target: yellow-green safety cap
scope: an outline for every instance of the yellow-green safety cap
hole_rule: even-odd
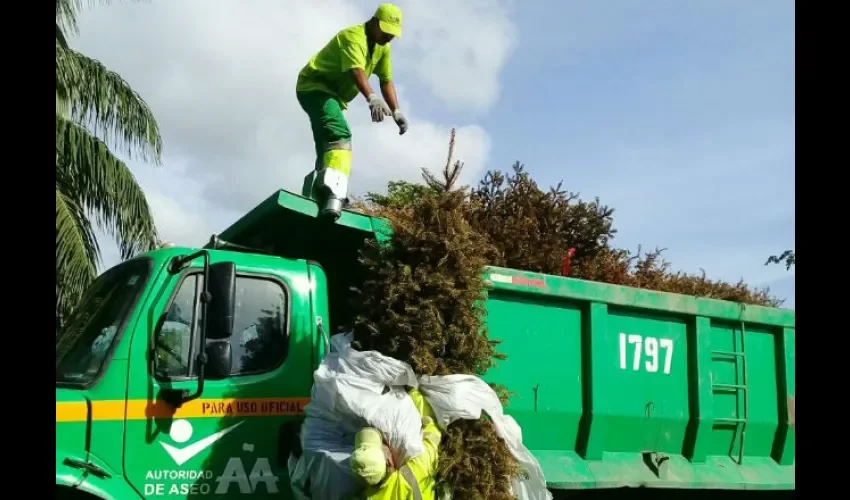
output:
[[[385,33],[400,38],[402,34],[402,13],[399,7],[390,3],[385,3],[378,6],[374,16],[379,22],[380,29]]]

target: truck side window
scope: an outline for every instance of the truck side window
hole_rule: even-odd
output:
[[[286,330],[286,296],[283,287],[275,281],[238,276],[236,282],[236,302],[234,332],[231,341],[233,357],[231,375],[237,375],[261,372],[273,369],[283,361],[288,345],[288,336]]]
[[[286,357],[288,346],[288,307],[286,290],[279,282],[259,277],[237,275],[234,332],[231,338],[232,358],[231,376],[235,376],[259,373],[271,370],[280,365]],[[160,327],[155,345],[155,375],[161,379],[184,378],[191,372],[193,378],[197,376],[196,358],[199,346],[199,313],[200,274],[192,274],[185,277]]]

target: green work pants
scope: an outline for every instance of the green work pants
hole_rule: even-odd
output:
[[[348,176],[350,172],[351,162],[351,141],[352,135],[344,115],[342,105],[337,98],[327,93],[316,91],[309,92],[296,92],[298,102],[309,117],[315,146],[316,156],[315,169],[330,168],[339,171]]]

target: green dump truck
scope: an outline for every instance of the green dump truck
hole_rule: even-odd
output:
[[[358,283],[357,253],[367,238],[391,238],[391,230],[383,220],[347,211],[334,222],[319,219],[316,202],[279,190],[201,249],[163,248],[129,260],[106,271],[94,283],[66,328],[57,336],[56,397],[56,490],[59,498],[290,498],[286,460],[292,431],[310,397],[313,372],[325,354],[328,336],[350,325],[349,288]],[[506,386],[514,395],[506,411],[522,426],[524,443],[540,461],[551,491],[557,493],[635,487],[694,490],[770,491],[793,494],[795,483],[795,312],[698,298],[493,267],[485,270],[491,286],[487,303],[489,331],[507,357],[485,377]]]

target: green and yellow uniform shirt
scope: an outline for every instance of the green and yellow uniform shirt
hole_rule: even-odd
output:
[[[299,73],[296,88],[297,92],[321,91],[330,94],[339,100],[344,108],[357,96],[359,92],[350,71],[355,68],[363,69],[368,79],[373,74],[377,75],[382,83],[392,80],[391,51],[390,43],[383,46],[375,44],[370,55],[366,34],[365,25],[359,24],[342,30],[322,49],[315,55]]]

